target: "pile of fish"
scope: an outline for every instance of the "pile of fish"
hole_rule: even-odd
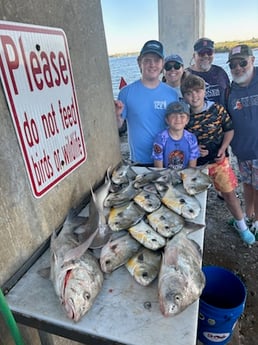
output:
[[[51,260],[50,277],[61,302],[65,309],[68,317],[77,321],[90,309],[102,287],[104,274],[110,274],[123,264],[136,282],[143,286],[150,285],[157,277],[160,309],[164,316],[170,316],[178,314],[199,298],[205,285],[205,279],[201,269],[201,250],[196,242],[188,238],[188,234],[199,229],[203,228],[204,224],[197,224],[193,222],[200,213],[201,207],[195,195],[208,189],[211,185],[211,179],[199,168],[189,168],[179,171],[173,171],[169,169],[150,169],[141,174],[137,174],[130,163],[123,161],[115,168],[107,170],[104,183],[96,191],[91,190],[91,200],[89,206],[89,214],[86,218],[69,214],[59,235],[53,234],[51,241]],[[98,256],[92,255],[98,251]]]

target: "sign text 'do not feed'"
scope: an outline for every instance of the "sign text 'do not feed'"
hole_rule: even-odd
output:
[[[19,142],[34,196],[41,197],[54,186],[84,162],[87,157],[76,94],[67,42],[65,33],[61,29],[7,22],[0,22],[0,70],[2,83]]]

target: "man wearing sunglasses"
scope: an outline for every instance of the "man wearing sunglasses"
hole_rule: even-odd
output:
[[[226,105],[226,96],[230,85],[230,81],[228,76],[224,69],[221,67],[213,64],[215,48],[214,50],[214,43],[211,39],[207,38],[200,38],[195,42],[194,47],[194,51],[192,60],[193,64],[186,69],[192,73],[199,76],[205,80],[206,84],[206,94],[205,96],[207,100],[213,101],[224,106]]]
[[[247,45],[237,45],[229,51],[228,61],[232,76],[232,84],[230,90],[228,101],[228,110],[233,122],[234,136],[231,142],[232,151],[236,156],[238,160],[239,168],[243,185],[246,214],[247,219],[254,233],[258,236],[258,135],[258,68],[253,66],[255,58],[251,48]]]

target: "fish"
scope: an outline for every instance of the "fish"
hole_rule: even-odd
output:
[[[195,195],[205,191],[212,186],[212,181],[210,177],[199,168],[187,168],[180,171],[180,175],[182,179],[184,188],[189,195]]]
[[[91,187],[91,195],[92,195],[89,206],[89,215],[86,222],[75,229],[74,233],[77,235],[79,241],[82,242],[88,239],[92,233],[96,232],[95,236],[89,247],[91,249],[95,249],[100,248],[107,243],[111,236],[112,232],[109,226],[107,221],[103,204],[103,201],[106,196],[108,188],[106,184],[103,188],[99,188],[95,193]],[[108,181],[107,184],[110,185],[110,181]]]
[[[161,312],[165,317],[174,316],[182,312],[199,298],[205,285],[205,276],[201,268],[201,262],[202,258],[201,254],[201,250],[198,244],[193,240],[188,238],[188,234],[196,230],[200,229],[205,225],[188,224],[186,227],[170,239],[165,246],[164,252],[162,255],[162,261],[158,279],[158,299]]]
[[[126,262],[125,266],[128,271],[132,276],[140,285],[144,286],[148,286],[151,282],[155,280],[158,275],[161,263],[161,252],[157,251],[153,251],[143,247],[134,255]]]
[[[104,202],[104,206],[109,208],[112,207],[119,207],[124,205],[131,201],[139,192],[139,190],[136,190],[133,186],[133,181],[129,181],[129,183],[126,187],[119,191],[114,193],[109,193],[105,199]]]
[[[83,243],[78,243],[73,232],[74,228],[78,226],[74,212],[70,211],[67,216],[62,228],[58,235],[54,231],[51,237],[50,250],[50,278],[53,284],[55,292],[65,310],[67,317],[77,322],[89,311],[102,288],[103,280],[103,274],[97,260],[88,250],[89,246],[96,234],[97,230]]]
[[[114,184],[119,184],[117,185],[128,183],[130,179],[131,180],[134,179],[137,174],[134,172],[132,168],[133,164],[127,162],[123,160],[124,161],[119,162],[119,163],[113,170],[111,175],[111,179]]]
[[[152,170],[145,173],[139,174],[135,177],[133,186],[138,189],[142,188],[150,183],[154,181],[160,177],[161,177],[161,173],[157,170]]]
[[[145,190],[143,190],[137,194],[133,199],[135,203],[136,203],[144,210],[149,213],[153,212],[158,209],[161,205],[161,203],[160,199],[157,195],[157,194],[149,192]]]
[[[111,208],[109,213],[108,220],[108,224],[111,230],[114,231],[118,231],[127,229],[131,226],[135,225],[137,223],[144,217],[145,213],[145,211],[141,209],[132,201],[125,205],[121,207],[117,208]]]
[[[143,220],[140,221],[140,222],[133,226],[128,228],[128,230],[132,237],[136,239],[139,242],[145,247],[152,250],[157,250],[165,246],[166,242],[166,239],[155,231],[152,227]]]
[[[141,246],[139,242],[132,238],[128,232],[113,240],[110,240],[106,245],[102,247],[100,254],[100,264],[101,270],[105,273],[110,273],[119,267],[123,265],[139,250]]]
[[[170,209],[175,212],[187,219],[193,219],[195,218],[199,215],[201,208],[198,200],[193,196],[188,195],[185,191],[182,190],[178,190],[180,189],[172,186],[173,185],[168,184],[167,186],[167,190],[161,199],[162,203]]]
[[[155,230],[165,238],[169,238],[173,236],[180,231],[184,227],[185,221],[184,217],[167,208],[166,206],[162,205],[159,209],[147,215],[147,218],[149,223],[152,227]]]

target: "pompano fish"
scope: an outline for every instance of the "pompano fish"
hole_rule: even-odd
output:
[[[156,210],[160,207],[161,203],[160,199],[157,195],[157,194],[149,192],[145,190],[143,190],[134,197],[134,201],[143,209],[147,212],[152,212]]]
[[[140,222],[133,226],[128,228],[128,230],[132,237],[136,239],[139,242],[145,247],[152,250],[157,250],[165,246],[166,242],[165,238],[159,234],[149,225],[143,220],[140,221]]]
[[[90,236],[88,240],[79,245],[73,233],[74,229],[78,224],[72,212],[69,212],[62,229],[58,236],[54,232],[51,238],[50,250],[51,254],[50,277],[53,283],[55,291],[66,311],[67,316],[76,322],[80,320],[83,315],[91,308],[97,296],[101,289],[103,282],[103,274],[96,259],[87,250],[97,232],[96,231]]]
[[[155,170],[153,172],[152,170],[150,171],[145,173],[139,174],[135,177],[134,182],[134,187],[138,189],[143,187],[152,182],[153,182],[161,176],[161,174],[160,172]]]
[[[133,186],[133,181],[130,181],[128,185],[123,189],[118,192],[113,193],[109,193],[105,199],[104,204],[105,207],[119,207],[131,201],[139,191],[140,190],[136,190]]]
[[[162,203],[168,207],[170,209],[188,219],[193,219],[197,217],[200,212],[201,208],[199,203],[195,196],[191,196],[184,192],[176,188],[171,185],[167,185],[168,187],[167,191],[165,193],[161,199]]]
[[[186,191],[189,195],[195,195],[199,193],[203,192],[208,189],[212,185],[212,181],[210,177],[199,168],[187,168],[180,171],[180,174],[183,181],[183,185]]]
[[[167,317],[176,315],[180,313],[199,298],[205,285],[205,277],[201,269],[201,251],[197,243],[187,237],[187,232],[196,230],[196,228],[204,227],[201,225],[197,226],[192,223],[192,229],[185,228],[171,239],[167,243],[164,252],[158,279],[158,292],[160,308],[163,315]]]
[[[124,161],[121,161],[114,169],[111,176],[111,179],[114,184],[123,184],[128,183],[129,180],[131,179],[131,180],[135,178],[136,174],[131,168],[133,164],[128,163]]]
[[[149,285],[158,275],[161,263],[161,253],[158,251],[152,251],[146,248],[142,248],[134,255],[128,260],[125,266],[129,272],[140,285],[145,286]]]
[[[110,240],[106,245],[102,247],[100,255],[100,264],[102,271],[106,273],[110,273],[127,262],[139,249],[141,247],[140,243],[131,237],[129,233],[128,233],[114,240]]]
[[[118,208],[111,208],[110,211],[108,219],[108,224],[111,230],[116,231],[127,229],[131,226],[135,225],[137,223],[144,217],[145,213],[145,211],[139,208],[134,202],[131,202],[126,205]]]
[[[147,218],[149,223],[152,227],[155,230],[164,237],[168,238],[173,236],[174,235],[182,229],[185,223],[185,219],[180,215],[169,209],[166,206],[162,205],[159,209],[147,215]]]

